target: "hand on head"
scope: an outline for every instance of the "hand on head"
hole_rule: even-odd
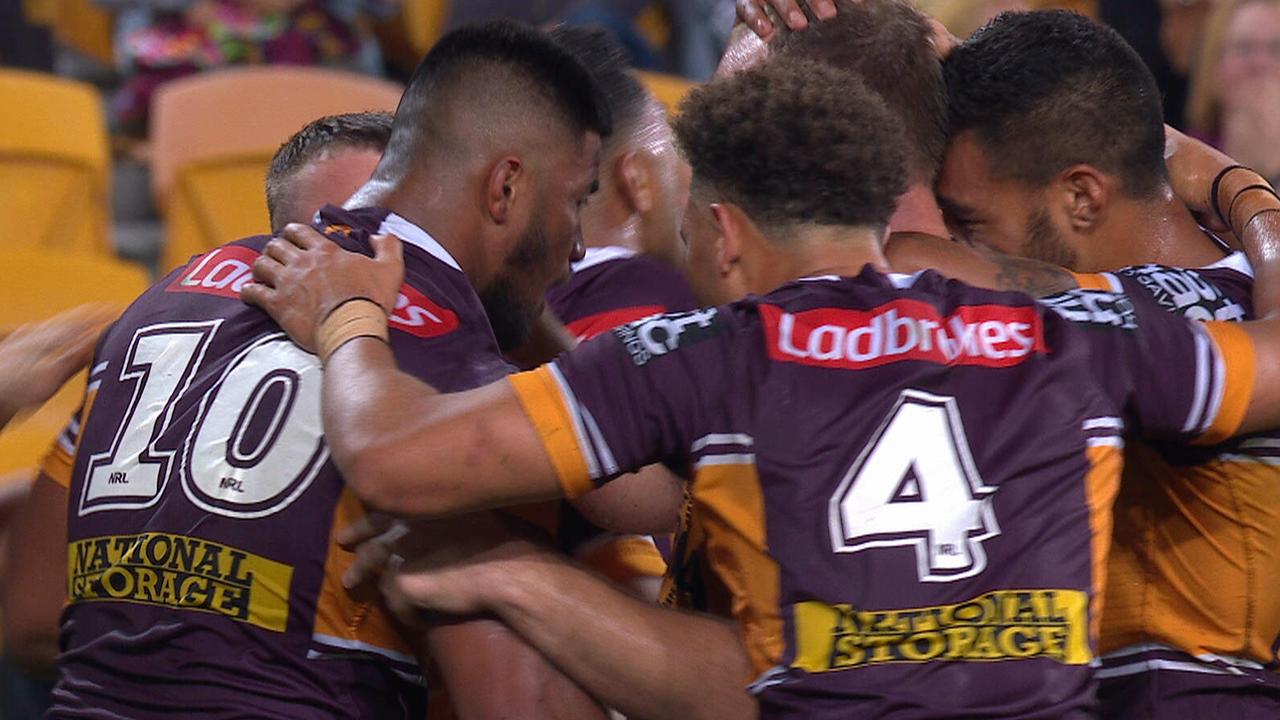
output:
[[[290,223],[279,236],[270,241],[253,266],[254,282],[246,284],[240,294],[244,301],[262,308],[281,326],[298,345],[309,351],[317,349],[317,328],[337,308],[352,299],[363,298],[378,304],[389,314],[394,311],[404,275],[404,266],[401,241],[393,235],[374,236],[371,241],[375,257],[345,250],[312,228]]]
[[[808,27],[808,19],[798,0],[737,0],[737,12],[739,20],[744,23],[763,39],[767,41],[773,34],[775,21],[780,18],[792,32],[802,30]],[[835,16],[837,12],[835,0],[811,0],[808,4],[815,16],[822,21]]]

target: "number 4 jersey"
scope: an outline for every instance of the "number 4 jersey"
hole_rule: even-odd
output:
[[[321,369],[317,358],[294,345],[264,313],[241,302],[238,294],[266,237],[229,244],[193,260],[141,296],[107,334],[98,349],[69,487],[68,606],[63,617],[63,653],[51,717],[185,717],[394,718],[417,713],[419,672],[410,650],[380,606],[350,597],[339,581],[352,556],[334,545],[334,532],[364,514],[329,459],[320,420]],[[508,372],[478,298],[452,257],[422,230],[386,210],[343,211],[330,207],[321,213],[327,235],[346,247],[368,251],[367,236],[390,231],[405,240],[406,282],[391,322],[391,343],[401,367],[443,390],[462,390],[496,380]]]
[[[759,677],[753,686],[765,718],[939,720],[950,718],[1091,718],[1099,600],[1126,427],[1167,439],[1219,441],[1237,427],[1251,389],[1253,348],[1243,330],[1231,324],[1194,324],[1162,311],[1148,296],[1078,289],[1037,304],[1021,295],[980,290],[927,273],[917,277],[883,276],[868,269],[858,278],[811,278],[733,305],[646,320],[624,326],[545,367],[511,379],[518,396],[541,436],[569,494],[581,494],[616,475],[659,459],[687,460],[693,468],[692,495],[716,578],[726,589]]]

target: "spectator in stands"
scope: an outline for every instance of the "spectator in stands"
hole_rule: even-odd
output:
[[[1236,159],[1275,181],[1280,179],[1280,0],[1231,0],[1218,6],[1208,24],[1197,65],[1193,70],[1192,87],[1187,109],[1189,128],[1193,133],[1217,146]]]
[[[117,63],[125,81],[112,100],[111,113],[116,130],[138,136],[145,135],[150,96],[163,82],[204,70],[231,65],[264,63],[336,66],[371,73],[382,72],[381,53],[366,23],[366,18],[387,16],[397,9],[399,0],[97,0],[101,5],[118,10],[116,34]]]
[[[368,181],[390,139],[393,116],[386,112],[363,112],[324,117],[311,122],[282,145],[271,161],[265,180],[266,200],[273,233],[279,233],[288,223],[310,224],[319,208],[327,204],[340,204]]]

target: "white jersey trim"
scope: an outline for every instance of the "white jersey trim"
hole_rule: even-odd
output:
[[[598,265],[617,260],[629,259],[637,254],[634,250],[616,246],[606,246],[604,247],[592,247],[586,248],[584,258],[571,266],[572,272],[576,273]]]
[[[385,217],[376,234],[394,234],[402,240],[423,250],[447,265],[461,272],[461,268],[454,257],[437,241],[423,229],[398,214],[390,213]]]
[[[1200,268],[1205,270],[1214,269],[1230,269],[1252,278],[1254,277],[1254,271],[1246,255],[1241,252],[1235,252],[1222,259],[1214,263]]]

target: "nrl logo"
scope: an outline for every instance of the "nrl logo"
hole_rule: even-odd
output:
[[[712,337],[724,327],[718,320],[718,311],[712,308],[681,313],[655,316],[615,328],[613,332],[625,345],[635,365],[642,366],[654,358],[668,354],[680,348]]]

